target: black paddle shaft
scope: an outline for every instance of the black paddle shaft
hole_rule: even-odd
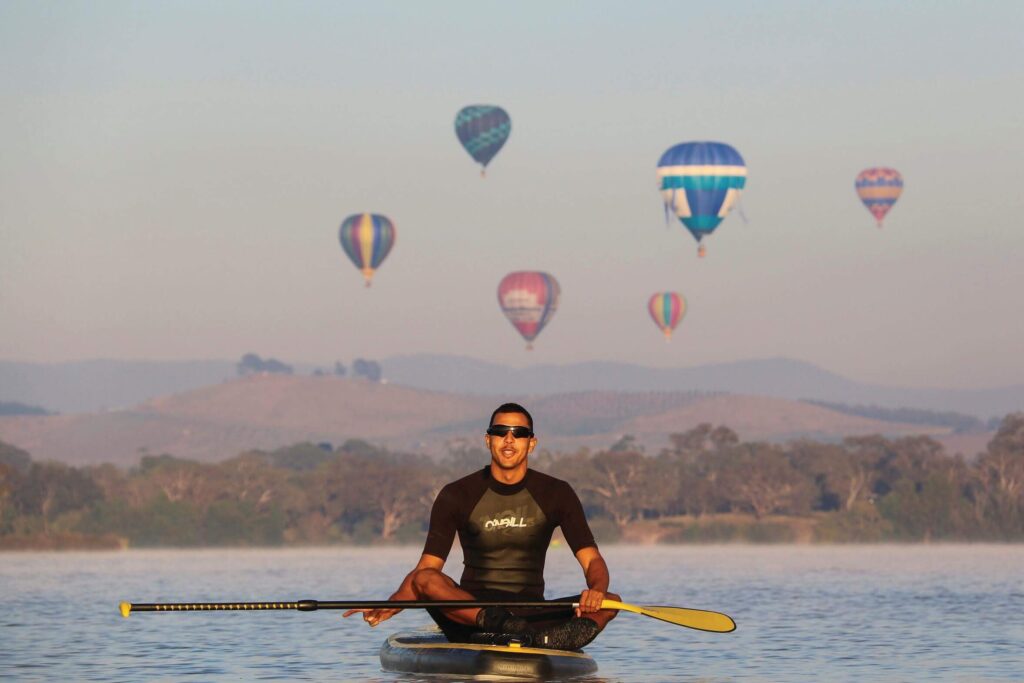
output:
[[[563,601],[486,601],[466,600],[444,601],[320,601],[307,599],[294,602],[210,602],[188,603],[130,603],[128,612],[199,611],[272,610],[294,610],[303,611],[360,609],[461,608],[490,607],[495,606],[525,608],[577,608],[579,603]]]

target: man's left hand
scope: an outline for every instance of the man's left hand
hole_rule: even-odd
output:
[[[579,617],[585,614],[599,611],[606,594],[602,591],[591,589],[587,589],[581,593],[579,601],[579,606],[576,610],[576,616]]]

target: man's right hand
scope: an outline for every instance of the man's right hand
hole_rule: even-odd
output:
[[[442,558],[426,554],[423,554],[416,566],[404,579],[401,585],[388,599],[393,601],[422,599],[413,588],[413,578],[418,571],[425,569],[435,569],[439,573],[445,562]],[[376,608],[374,609],[354,609],[346,611],[342,616],[346,618],[354,614],[360,613],[367,624],[373,627],[403,611],[399,608]]]
[[[342,616],[346,618],[357,613],[361,613],[365,622],[371,627],[375,627],[380,623],[392,617],[403,610],[400,609],[375,608],[377,609],[354,609],[346,611]]]

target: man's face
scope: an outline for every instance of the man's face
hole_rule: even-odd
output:
[[[521,466],[536,445],[537,441],[535,437],[523,438],[515,438],[511,431],[504,436],[496,436],[486,435],[485,439],[491,454],[493,464],[502,469],[511,470]],[[529,422],[524,414],[518,413],[498,413],[494,418],[492,425],[520,426],[529,428]]]

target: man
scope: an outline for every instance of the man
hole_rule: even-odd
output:
[[[578,596],[563,599],[580,603],[574,614],[570,611],[487,608],[433,609],[428,610],[451,642],[501,642],[513,638],[526,645],[559,649],[578,649],[592,640],[617,613],[599,608],[604,599],[619,600],[617,595],[608,593],[609,573],[587,523],[579,499],[568,483],[528,468],[528,457],[537,444],[531,415],[520,404],[504,403],[493,412],[485,438],[492,459],[489,466],[443,487],[434,503],[424,551],[419,561],[390,599],[432,601],[467,600],[519,601],[543,599],[545,555],[555,527],[561,527],[566,540],[581,565],[587,586]],[[441,572],[457,532],[463,549],[465,567],[459,584]],[[358,612],[371,627],[397,614],[400,609],[348,610],[346,617]]]

